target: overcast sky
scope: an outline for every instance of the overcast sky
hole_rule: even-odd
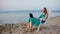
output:
[[[3,11],[9,10],[7,11],[14,10],[33,10],[40,9],[45,6],[46,7],[51,10],[60,10],[60,0],[0,0],[0,10],[5,10]]]

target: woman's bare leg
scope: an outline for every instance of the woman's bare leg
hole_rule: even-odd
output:
[[[30,32],[32,29],[32,23],[30,22],[27,27],[27,28]]]

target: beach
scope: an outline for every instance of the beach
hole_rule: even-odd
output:
[[[28,23],[26,22],[22,23],[10,24],[6,24],[0,25],[0,34],[60,34],[60,16],[55,16],[57,17],[52,17],[47,20],[46,23],[47,24],[41,25],[41,26],[39,31],[37,33],[36,30],[28,31],[27,30],[26,32]]]

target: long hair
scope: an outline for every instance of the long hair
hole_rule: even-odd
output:
[[[49,15],[48,14],[46,7],[42,7],[44,8],[44,11],[45,15]],[[48,17],[49,16],[45,17],[48,18]]]
[[[30,18],[33,18],[33,14],[31,13],[29,13]]]
[[[45,15],[48,14],[46,7],[43,7]]]

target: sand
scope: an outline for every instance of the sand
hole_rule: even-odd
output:
[[[0,25],[0,34],[60,34],[60,16],[55,16],[57,17],[53,17],[47,20],[46,23],[47,24],[41,25],[41,26],[39,31],[37,33],[36,30],[28,31],[27,32],[27,28],[26,28],[28,23],[27,22],[14,24],[6,24]]]

